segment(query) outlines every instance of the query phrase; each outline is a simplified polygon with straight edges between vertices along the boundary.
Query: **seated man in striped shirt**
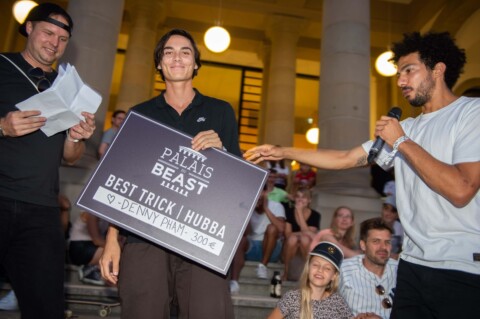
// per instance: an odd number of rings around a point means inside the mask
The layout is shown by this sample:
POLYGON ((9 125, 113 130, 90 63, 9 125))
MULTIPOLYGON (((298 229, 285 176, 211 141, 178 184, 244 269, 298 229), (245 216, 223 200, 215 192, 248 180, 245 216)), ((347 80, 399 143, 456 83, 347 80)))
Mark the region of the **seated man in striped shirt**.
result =
POLYGON ((390 257, 391 251, 391 238, 393 233, 392 229, 379 218, 372 218, 362 222, 360 229, 360 248, 364 253, 345 260, 341 266, 340 289, 340 293, 347 302, 355 316, 355 319, 370 319, 389 318, 391 312, 393 296, 395 289, 397 269, 398 262, 390 257))

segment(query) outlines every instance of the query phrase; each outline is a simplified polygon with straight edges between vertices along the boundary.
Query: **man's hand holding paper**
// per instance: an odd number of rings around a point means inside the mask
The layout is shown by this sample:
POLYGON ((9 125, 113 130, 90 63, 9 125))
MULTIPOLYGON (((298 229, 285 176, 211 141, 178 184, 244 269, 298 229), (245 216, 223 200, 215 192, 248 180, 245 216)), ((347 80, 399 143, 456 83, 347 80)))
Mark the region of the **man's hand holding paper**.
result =
POLYGON ((1 125, 4 136, 8 136, 15 137, 22 136, 33 132, 45 125, 46 118, 38 115, 41 115, 40 111, 34 110, 28 111, 14 111, 8 113, 0 124, 1 125))
POLYGON ((51 136, 57 133, 71 128, 70 135, 71 139, 82 139, 90 137, 95 127, 93 115, 97 110, 102 100, 101 96, 82 81, 74 67, 69 64, 60 66, 59 74, 50 88, 16 105, 22 111, 30 111, 37 110, 41 112, 38 114, 47 119, 43 126, 38 126, 47 136, 51 136), (89 113, 91 116, 84 116, 89 113))
POLYGON ((68 134, 70 139, 75 140, 87 139, 90 138, 93 133, 95 129, 95 119, 94 114, 86 112, 82 112, 81 115, 85 117, 85 121, 80 121, 80 123, 70 128, 68 134))

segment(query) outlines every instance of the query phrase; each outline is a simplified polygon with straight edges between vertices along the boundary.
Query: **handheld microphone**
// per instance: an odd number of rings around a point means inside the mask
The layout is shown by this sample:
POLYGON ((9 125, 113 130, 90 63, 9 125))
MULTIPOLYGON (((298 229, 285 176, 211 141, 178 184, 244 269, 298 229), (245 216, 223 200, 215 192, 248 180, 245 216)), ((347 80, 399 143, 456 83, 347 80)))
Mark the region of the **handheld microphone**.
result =
MULTIPOLYGON (((384 145, 385 141, 378 136, 375 141, 370 150, 367 159, 367 161, 370 165, 374 160, 384 145)), ((402 112, 402 110, 398 107, 394 107, 388 112, 387 116, 390 117, 395 118, 398 120, 400 119, 402 112)))

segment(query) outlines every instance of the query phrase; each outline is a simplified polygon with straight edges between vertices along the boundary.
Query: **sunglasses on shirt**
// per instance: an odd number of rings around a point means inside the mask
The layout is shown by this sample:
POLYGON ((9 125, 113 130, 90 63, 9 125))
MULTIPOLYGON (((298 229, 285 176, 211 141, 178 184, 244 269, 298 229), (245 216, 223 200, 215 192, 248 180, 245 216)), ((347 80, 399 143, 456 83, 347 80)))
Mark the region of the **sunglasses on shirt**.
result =
MULTIPOLYGON (((382 301, 382 305, 385 309, 389 309, 393 307, 391 300, 390 300, 387 295, 382 301)), ((375 287, 375 289, 376 293, 381 296, 384 296, 386 291, 385 292, 385 288, 381 285, 379 285, 375 287)))
POLYGON ((42 92, 51 87, 51 83, 46 76, 44 71, 41 68, 37 67, 36 68, 32 68, 28 71, 28 75, 36 80, 36 86, 39 92, 42 92))

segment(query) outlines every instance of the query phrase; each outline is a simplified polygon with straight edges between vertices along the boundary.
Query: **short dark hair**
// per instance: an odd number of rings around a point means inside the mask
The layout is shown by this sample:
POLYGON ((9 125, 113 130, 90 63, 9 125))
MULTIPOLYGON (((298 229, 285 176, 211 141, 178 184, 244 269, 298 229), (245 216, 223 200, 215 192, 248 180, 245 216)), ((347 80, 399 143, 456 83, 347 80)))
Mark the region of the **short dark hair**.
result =
POLYGON ((112 117, 113 118, 114 118, 119 114, 125 114, 127 113, 123 110, 117 110, 113 112, 112 117))
POLYGON ((390 232, 393 236, 393 229, 389 226, 379 217, 378 218, 374 218, 368 219, 364 221, 360 224, 360 239, 364 241, 365 242, 367 241, 368 233, 371 230, 386 230, 390 232))
POLYGON ((398 214, 398 212, 397 208, 393 205, 389 203, 383 203, 382 207, 383 209, 391 207, 390 208, 390 210, 393 212, 398 214))
MULTIPOLYGON (((154 61, 156 70, 163 57, 164 52, 164 48, 167 42, 171 36, 177 35, 182 36, 188 39, 191 43, 194 50, 194 56, 197 67, 193 72, 192 79, 198 74, 198 70, 201 66, 200 56, 200 52, 193 37, 192 37, 190 33, 182 29, 173 29, 163 35, 157 44, 154 53, 154 61)), ((159 72, 162 80, 165 80, 164 75, 162 70, 160 68, 159 72)))
POLYGON ((445 78, 446 85, 451 89, 455 84, 463 70, 466 60, 465 50, 460 48, 456 45, 454 40, 448 32, 443 32, 439 33, 431 32, 422 35, 418 32, 404 33, 404 39, 400 42, 394 43, 392 48, 393 54, 392 61, 397 65, 400 58, 412 53, 418 52, 421 62, 425 64, 428 69, 432 70, 438 62, 442 62, 446 65, 445 78))

